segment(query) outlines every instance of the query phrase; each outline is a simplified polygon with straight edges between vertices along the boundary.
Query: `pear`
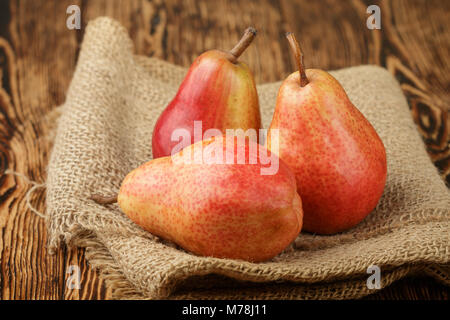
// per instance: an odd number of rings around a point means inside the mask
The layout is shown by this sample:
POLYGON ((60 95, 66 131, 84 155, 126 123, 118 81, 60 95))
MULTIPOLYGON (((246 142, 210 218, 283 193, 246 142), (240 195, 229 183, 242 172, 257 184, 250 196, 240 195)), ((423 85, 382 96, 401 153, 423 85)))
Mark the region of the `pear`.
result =
POLYGON ((298 192, 302 199, 304 214, 304 230, 320 234, 332 234, 344 231, 358 224, 375 208, 383 192, 386 180, 387 169, 385 148, 375 129, 349 99, 345 91, 337 80, 325 71, 317 69, 303 69, 303 53, 293 34, 288 32, 287 36, 291 47, 295 54, 299 71, 293 73, 286 78, 279 89, 275 109, 268 136, 271 130, 279 129, 278 143, 267 140, 267 148, 278 155, 293 170, 296 177, 298 192))
MULTIPOLYGON (((252 140, 234 137, 214 137, 196 143, 187 147, 173 156, 154 159, 131 171, 122 182, 117 199, 121 210, 133 221, 144 229, 155 235, 174 242, 186 250, 199 255, 221 258, 229 258, 257 262, 271 259, 285 249, 298 235, 301 230, 303 213, 301 199, 297 192, 295 178, 289 167, 263 147, 252 140), (259 154, 267 154, 272 163, 277 162, 279 167, 270 174, 261 174, 262 167, 267 167, 267 162, 259 154), (245 163, 238 163, 240 155, 247 159, 245 163)), ((102 203, 110 203, 115 201, 114 197, 110 200, 94 195, 93 200, 102 203)))
POLYGON ((256 35, 256 30, 250 27, 245 32, 241 40, 230 52, 215 50, 210 50, 200 55, 192 64, 176 95, 159 117, 153 130, 152 145, 153 158, 168 156, 195 142, 202 140, 204 132, 209 129, 217 129, 225 134, 227 129, 241 129, 245 131, 249 129, 260 130, 261 122, 258 98, 254 79, 252 73, 247 65, 237 60, 238 58, 250 44, 256 35), (199 133, 194 132, 194 120, 200 124, 199 133), (186 131, 178 135, 177 128, 186 131))

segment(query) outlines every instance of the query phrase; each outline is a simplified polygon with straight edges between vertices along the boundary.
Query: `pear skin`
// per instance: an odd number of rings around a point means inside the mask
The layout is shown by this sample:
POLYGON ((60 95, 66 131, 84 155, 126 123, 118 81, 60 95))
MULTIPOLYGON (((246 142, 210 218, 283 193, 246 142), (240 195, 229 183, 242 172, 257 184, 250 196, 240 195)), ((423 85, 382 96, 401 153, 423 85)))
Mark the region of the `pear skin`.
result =
POLYGON ((302 199, 304 214, 304 230, 320 234, 332 234, 344 231, 358 224, 375 208, 382 194, 385 185, 387 172, 386 153, 383 143, 372 125, 352 103, 338 81, 327 72, 316 69, 307 69, 303 76, 305 82, 300 86, 302 80, 301 71, 292 73, 282 84, 277 97, 276 106, 269 130, 279 129, 279 141, 277 145, 272 145, 271 141, 267 140, 267 148, 278 155, 293 171, 296 177, 298 192, 302 199))
POLYGON ((204 256, 238 259, 254 262, 266 261, 274 257, 287 247, 298 235, 301 230, 303 213, 301 200, 297 192, 295 177, 287 165, 280 161, 278 171, 272 175, 261 175, 261 163, 259 156, 249 155, 249 147, 264 148, 253 141, 246 139, 245 148, 247 164, 208 163, 189 163, 184 156, 195 157, 207 147, 215 152, 223 151, 224 156, 229 155, 236 160, 236 148, 226 149, 226 138, 219 137, 198 142, 185 148, 175 157, 164 157, 149 161, 128 174, 122 183, 118 197, 119 206, 128 217, 143 228, 153 234, 174 242, 186 250, 204 256))
POLYGON ((200 55, 192 64, 176 95, 159 117, 154 127, 152 142, 153 158, 171 155, 175 147, 181 143, 179 150, 188 145, 203 139, 203 133, 209 129, 219 129, 224 135, 227 129, 253 129, 257 130, 261 128, 261 123, 259 105, 255 82, 251 71, 247 65, 237 60, 239 56, 250 43, 257 31, 249 27, 239 43, 229 52, 214 50, 210 50, 200 55), (176 129, 188 130, 191 139, 178 142, 177 137, 173 138, 172 135, 176 129), (194 135, 194 121, 201 121, 202 131, 200 136, 194 135))

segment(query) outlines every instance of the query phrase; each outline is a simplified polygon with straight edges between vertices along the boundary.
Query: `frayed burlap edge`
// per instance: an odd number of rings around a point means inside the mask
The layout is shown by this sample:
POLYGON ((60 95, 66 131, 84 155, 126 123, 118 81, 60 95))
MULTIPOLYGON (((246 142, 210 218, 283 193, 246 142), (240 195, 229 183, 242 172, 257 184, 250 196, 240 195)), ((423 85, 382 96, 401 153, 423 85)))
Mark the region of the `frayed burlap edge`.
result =
MULTIPOLYGON (((361 298, 379 291, 378 289, 369 289, 366 283, 369 273, 366 277, 338 281, 312 284, 292 283, 282 283, 264 284, 253 287, 244 288, 238 280, 226 279, 232 283, 236 282, 233 288, 214 287, 214 282, 209 289, 195 289, 191 288, 176 290, 166 299, 171 300, 191 300, 195 299, 204 300, 236 299, 251 300, 258 299, 321 300, 332 299, 337 300, 361 298)), ((144 294, 136 290, 124 275, 106 247, 93 233, 84 231, 74 234, 67 246, 85 248, 85 256, 92 268, 98 272, 99 277, 112 292, 112 299, 125 300, 150 300, 156 298, 144 294)), ((450 265, 426 264, 415 264, 413 265, 405 265, 382 271, 382 280, 381 289, 385 288, 403 278, 413 276, 427 276, 446 286, 450 286, 450 265)))

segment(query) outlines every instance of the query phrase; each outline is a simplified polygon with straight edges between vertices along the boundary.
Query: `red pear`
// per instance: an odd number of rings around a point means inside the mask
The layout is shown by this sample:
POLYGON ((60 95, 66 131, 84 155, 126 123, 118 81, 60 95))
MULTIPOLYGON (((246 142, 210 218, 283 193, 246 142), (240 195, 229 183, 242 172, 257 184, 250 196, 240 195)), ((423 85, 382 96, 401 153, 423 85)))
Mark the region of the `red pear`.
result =
POLYGON ((215 50, 208 51, 199 56, 192 64, 175 97, 162 113, 156 123, 153 133, 152 145, 153 157, 156 158, 170 155, 193 143, 203 139, 204 132, 209 129, 219 129, 224 135, 226 129, 253 129, 258 130, 261 126, 260 113, 257 92, 253 76, 248 66, 237 59, 250 44, 256 35, 256 29, 248 28, 239 42, 230 52, 215 50), (201 128, 194 133, 194 121, 200 121, 201 128), (177 128, 183 130, 176 132, 177 128))
POLYGON ((376 206, 383 192, 386 179, 387 169, 385 148, 375 129, 357 108, 352 103, 338 81, 327 72, 316 69, 304 69, 302 52, 293 34, 289 32, 287 36, 290 44, 295 53, 299 71, 291 74, 281 85, 277 98, 276 106, 269 131, 279 128, 279 139, 277 144, 267 140, 268 149, 277 154, 288 164, 295 173, 298 191, 302 199, 304 211, 304 230, 321 234, 331 234, 347 230, 362 221, 376 206))
POLYGON ((280 253, 298 236, 302 226, 302 210, 301 199, 297 192, 295 177, 287 165, 256 142, 248 139, 221 136, 198 142, 187 147, 175 155, 151 160, 130 172, 123 181, 117 198, 91 197, 99 203, 111 203, 117 200, 120 207, 131 220, 153 234, 176 243, 185 249, 198 255, 245 260, 255 262, 268 260, 280 253), (246 159, 244 163, 240 163, 239 157, 246 159), (267 172, 268 167, 274 169, 267 172))

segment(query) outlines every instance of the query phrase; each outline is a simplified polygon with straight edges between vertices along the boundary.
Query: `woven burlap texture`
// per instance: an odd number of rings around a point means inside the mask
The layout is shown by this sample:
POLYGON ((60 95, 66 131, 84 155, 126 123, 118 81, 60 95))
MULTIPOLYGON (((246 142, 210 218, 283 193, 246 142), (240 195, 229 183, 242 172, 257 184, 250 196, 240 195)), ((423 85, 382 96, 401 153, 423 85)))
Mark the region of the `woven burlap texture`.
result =
MULTIPOLYGON (((450 241, 450 194, 429 158, 408 110, 407 103, 397 82, 386 70, 375 66, 360 66, 332 72, 346 90, 350 99, 372 123, 387 148, 388 176, 384 194, 376 209, 358 226, 342 234, 324 236, 302 233, 290 247, 269 262, 257 263, 195 256, 146 232, 129 220, 116 205, 101 206, 88 199, 92 193, 111 195, 118 192, 121 182, 128 172, 151 158, 151 136, 156 119, 175 94, 187 70, 156 59, 133 55, 133 46, 126 29, 114 20, 102 17, 91 21, 87 26, 76 69, 60 116, 48 170, 47 187, 47 222, 50 238, 49 245, 52 250, 63 243, 87 247, 86 255, 91 265, 97 268, 116 298, 152 299, 171 298, 265 298, 301 299, 356 298, 374 292, 366 287, 367 267, 374 264, 381 268, 381 283, 383 287, 409 274, 428 274, 449 285, 450 241)), ((270 122, 280 82, 258 85, 263 124, 266 129, 270 122)))

